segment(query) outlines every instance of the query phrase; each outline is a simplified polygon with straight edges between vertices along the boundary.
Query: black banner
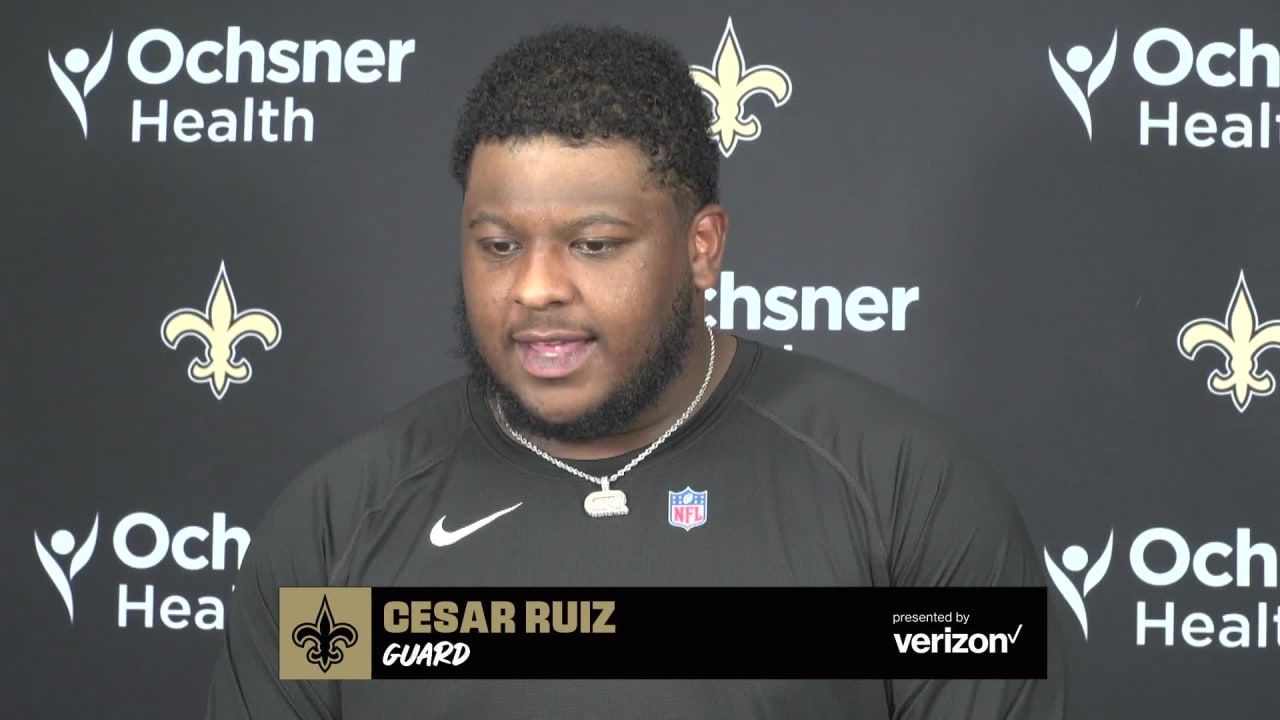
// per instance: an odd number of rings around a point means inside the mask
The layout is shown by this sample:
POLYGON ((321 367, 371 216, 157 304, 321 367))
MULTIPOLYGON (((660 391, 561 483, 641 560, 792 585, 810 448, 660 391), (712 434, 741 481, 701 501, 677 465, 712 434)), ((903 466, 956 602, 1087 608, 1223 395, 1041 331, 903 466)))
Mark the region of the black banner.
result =
MULTIPOLYGON (((374 679, 434 678, 650 679, 1045 678, 1047 594, 1043 588, 684 588, 372 588, 367 618, 341 617, 315 600, 308 601, 320 611, 310 633, 312 656, 336 659, 343 653, 324 654, 332 636, 351 647, 363 640, 372 644, 358 656, 371 662, 368 676, 374 679)), ((282 623, 282 633, 297 630, 282 623)))

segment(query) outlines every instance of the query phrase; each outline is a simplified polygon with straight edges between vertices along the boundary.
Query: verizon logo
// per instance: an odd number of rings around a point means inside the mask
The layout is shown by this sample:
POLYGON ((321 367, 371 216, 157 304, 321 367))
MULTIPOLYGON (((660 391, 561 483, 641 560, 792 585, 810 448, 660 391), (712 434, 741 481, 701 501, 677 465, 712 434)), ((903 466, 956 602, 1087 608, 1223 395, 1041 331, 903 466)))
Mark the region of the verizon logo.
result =
POLYGON ((932 654, 977 654, 1008 653, 1011 645, 1016 643, 1023 625, 1019 624, 1015 632, 981 633, 953 633, 950 627, 946 627, 942 633, 895 633, 894 637, 899 653, 932 654))

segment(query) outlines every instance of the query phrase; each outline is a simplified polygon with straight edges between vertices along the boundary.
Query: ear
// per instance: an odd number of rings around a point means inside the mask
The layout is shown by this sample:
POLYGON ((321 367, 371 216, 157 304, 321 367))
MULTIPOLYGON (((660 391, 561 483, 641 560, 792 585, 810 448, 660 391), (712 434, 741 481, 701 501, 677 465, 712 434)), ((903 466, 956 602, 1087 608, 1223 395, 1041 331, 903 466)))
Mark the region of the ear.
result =
POLYGON ((729 221, 727 212, 719 204, 709 204, 694 216, 689 227, 688 244, 689 257, 695 285, 699 291, 714 287, 718 281, 724 257, 729 221))

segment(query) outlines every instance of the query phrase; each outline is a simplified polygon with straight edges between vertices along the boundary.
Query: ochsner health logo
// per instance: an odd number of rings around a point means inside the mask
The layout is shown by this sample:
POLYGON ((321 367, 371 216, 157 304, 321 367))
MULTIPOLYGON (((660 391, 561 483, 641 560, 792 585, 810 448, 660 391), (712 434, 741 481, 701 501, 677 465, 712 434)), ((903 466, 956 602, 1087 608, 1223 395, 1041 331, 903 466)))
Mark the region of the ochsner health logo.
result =
POLYGON ((89 70, 91 60, 87 51, 77 47, 68 51, 63 60, 65 67, 60 67, 54 56, 52 51, 48 51, 48 65, 54 81, 78 119, 86 140, 88 133, 88 121, 86 103, 88 96, 101 82, 105 76, 111 60, 115 32, 111 32, 102 54, 89 70), (86 72, 82 85, 78 86, 71 76, 78 76, 86 72))
POLYGON ((67 609, 69 619, 74 623, 74 605, 71 582, 78 573, 85 567, 92 555, 96 545, 100 518, 95 514, 94 522, 83 544, 77 549, 75 536, 69 530, 61 529, 52 534, 48 549, 39 537, 39 533, 35 533, 35 547, 41 564, 61 596, 67 609), (65 557, 70 556, 69 568, 64 569, 61 563, 53 557, 54 554, 65 557))
MULTIPOLYGON (((1134 641, 1137 646, 1156 644, 1171 647, 1179 644, 1194 648, 1280 648, 1280 606, 1275 600, 1278 583, 1277 548, 1272 543, 1255 539, 1252 528, 1240 527, 1197 538, 1168 527, 1150 527, 1134 534, 1127 553, 1132 582, 1139 586, 1133 599, 1134 641), (1212 606, 1212 610, 1196 608, 1201 602, 1212 606)), ((1112 543, 1110 537, 1097 562, 1088 570, 1080 589, 1045 550, 1045 559, 1050 577, 1078 618, 1087 640, 1089 636, 1083 599, 1100 582, 1110 566, 1112 543)), ((1084 572, 1089 560, 1086 550, 1074 545, 1063 553, 1061 562, 1068 572, 1084 572)))
MULTIPOLYGON (((385 41, 361 38, 342 44, 333 39, 259 38, 252 31, 233 25, 209 34, 184 37, 164 28, 150 27, 129 40, 124 60, 134 84, 130 127, 132 142, 231 143, 265 142, 269 143, 314 142, 318 123, 315 114, 290 94, 274 91, 273 86, 401 83, 406 59, 416 51, 415 39, 385 41), (174 107, 161 88, 191 86, 251 86, 240 98, 236 92, 217 92, 215 100, 188 107, 174 107)), ((49 66, 55 82, 79 119, 86 140, 89 131, 85 99, 107 74, 115 36, 112 30, 106 49, 90 71, 88 52, 77 47, 67 53, 61 67, 49 50, 49 66), (71 78, 88 70, 81 87, 71 78)))
MULTIPOLYGON (((154 513, 140 511, 126 514, 115 525, 110 538, 110 546, 120 566, 131 571, 161 570, 171 578, 175 569, 202 575, 209 572, 234 574, 241 567, 251 541, 250 533, 245 528, 229 525, 225 513, 213 512, 209 523, 174 528, 154 513)), ((224 601, 217 595, 200 595, 198 588, 208 588, 208 579, 183 580, 177 592, 160 593, 154 581, 139 585, 131 582, 139 578, 138 572, 127 572, 128 582, 119 582, 115 603, 118 628, 155 627, 157 619, 166 629, 177 630, 193 627, 205 630, 222 629, 224 620, 224 601)), ((53 532, 47 545, 35 532, 35 549, 41 565, 64 602, 71 622, 75 622, 77 612, 103 605, 109 601, 103 595, 73 598, 72 581, 91 559, 98 541, 99 515, 95 514, 92 527, 79 547, 72 532, 64 529, 53 532), (54 556, 70 557, 69 563, 54 556)))
MULTIPOLYGON (((1255 92, 1280 90, 1280 48, 1271 42, 1260 41, 1253 29, 1246 27, 1227 35, 1210 35, 1202 31, 1187 33, 1172 27, 1156 27, 1135 34, 1129 57, 1142 96, 1135 97, 1139 146, 1184 144, 1197 148, 1220 147, 1230 149, 1269 148, 1280 143, 1280 118, 1272 98, 1255 92), (1207 92, 1215 94, 1214 107, 1200 105, 1207 92)), ((1094 92, 1111 76, 1119 37, 1126 34, 1115 28, 1110 48, 1095 67, 1091 50, 1079 44, 1067 51, 1065 70, 1050 47, 1048 68, 1083 122, 1087 136, 1092 141, 1096 118, 1089 103, 1094 92)))

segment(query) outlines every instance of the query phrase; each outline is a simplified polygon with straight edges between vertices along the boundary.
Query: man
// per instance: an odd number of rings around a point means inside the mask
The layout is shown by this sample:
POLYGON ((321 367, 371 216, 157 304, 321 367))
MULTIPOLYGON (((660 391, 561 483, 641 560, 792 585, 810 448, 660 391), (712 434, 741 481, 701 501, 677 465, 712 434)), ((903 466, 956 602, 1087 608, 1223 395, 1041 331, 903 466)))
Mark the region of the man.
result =
POLYGON ((225 648, 212 683, 208 718, 244 718, 787 718, 1058 720, 1065 715, 1064 671, 1056 625, 1051 623, 1049 681, 279 681, 277 591, 282 586, 1043 585, 1038 561, 1013 501, 992 471, 960 438, 906 398, 839 367, 704 327, 704 291, 715 283, 724 258, 729 218, 717 199, 718 156, 709 134, 710 110, 677 51, 653 38, 616 29, 559 27, 522 41, 487 69, 466 101, 454 147, 452 172, 462 187, 459 331, 470 374, 438 387, 315 463, 285 490, 257 530, 230 604, 225 648), (688 487, 707 491, 706 522, 689 532, 668 523, 669 493, 688 487))

